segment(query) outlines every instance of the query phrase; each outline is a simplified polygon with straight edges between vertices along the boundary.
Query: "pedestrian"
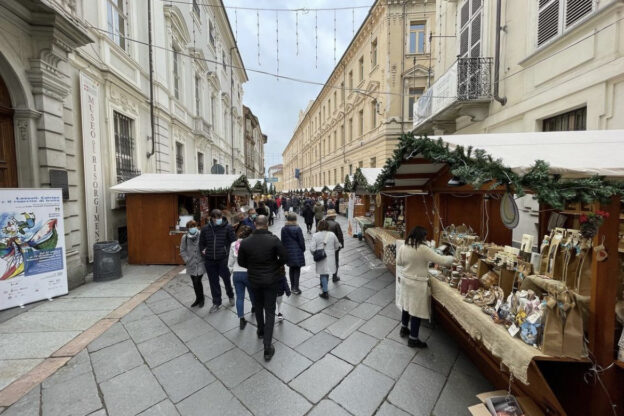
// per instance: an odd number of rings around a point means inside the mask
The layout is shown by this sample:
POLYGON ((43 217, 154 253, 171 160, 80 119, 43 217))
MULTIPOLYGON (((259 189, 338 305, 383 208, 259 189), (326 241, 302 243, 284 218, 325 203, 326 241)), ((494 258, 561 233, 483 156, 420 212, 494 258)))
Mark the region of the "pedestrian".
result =
POLYGON ((287 298, 291 296, 291 289, 288 284, 286 277, 285 267, 283 265, 281 268, 281 277, 279 283, 276 301, 277 322, 281 322, 284 318, 281 312, 281 308, 283 299, 283 295, 286 294, 287 298))
POLYGON ((315 223, 316 227, 316 231, 318 231, 318 223, 323 219, 324 215, 324 210, 322 202, 320 200, 318 201, 317 201, 313 208, 314 212, 315 223))
POLYGON ((257 328, 257 334, 259 338, 263 338, 264 348, 264 359, 270 361, 275 352, 272 342, 272 336, 275 319, 276 298, 282 275, 281 268, 287 261, 287 252, 280 240, 268 230, 268 217, 260 215, 255 220, 256 229, 251 236, 242 241, 239 249, 238 260, 241 266, 247 268, 249 281, 254 297, 257 328))
POLYGON ((234 306, 234 294, 230 278, 230 274, 227 264, 228 255, 230 246, 236 239, 233 229, 228 222, 223 216, 221 210, 215 209, 211 211, 211 217, 208 223, 202 228, 199 241, 199 246, 205 262, 205 266, 208 277, 213 304, 210 310, 211 313, 219 310, 222 304, 221 289, 219 280, 220 276, 223 281, 230 304, 234 306))
POLYGON ((312 227, 314 220, 315 216, 314 212, 310 203, 306 203, 303 208, 302 215, 304 217, 304 221, 306 225, 307 233, 311 234, 312 227))
POLYGON ((327 209, 329 213, 329 210, 335 210, 335 205, 333 199, 329 199, 328 203, 327 204, 327 209))
POLYGON ((237 240, 231 244, 228 260, 228 267, 233 276, 233 282, 236 293, 236 309, 240 322, 239 326, 241 330, 245 328, 247 322, 244 317, 244 307, 245 289, 247 289, 251 303, 254 304, 254 298, 249 285, 247 270, 238 263, 238 255, 241 242, 253 232, 252 228, 245 225, 240 225, 238 232, 238 240, 237 240))
POLYGON ((180 247, 180 254, 186 265, 186 271, 191 279, 196 298, 191 307, 197 306, 203 308, 205 300, 203 289, 202 278, 205 272, 205 267, 202 258, 199 246, 199 239, 200 233, 197 227, 196 221, 192 220, 186 223, 187 233, 182 236, 180 247))
POLYGON ((401 285, 400 296, 396 303, 402 307, 400 337, 408 337, 408 347, 424 348, 428 345, 418 338, 421 319, 430 319, 430 303, 431 291, 428 276, 429 263, 433 262, 441 265, 450 266, 454 260, 453 256, 441 256, 426 245, 427 232, 422 226, 415 226, 405 240, 405 244, 400 247, 397 254, 396 264, 401 268, 401 276, 399 284, 401 285))
POLYGON ((324 213, 326 213, 328 209, 328 198, 326 197, 324 197, 322 201, 323 201, 323 207, 324 213))
POLYGON ((255 230, 255 226, 254 221, 257 216, 256 210, 252 208, 247 211, 247 216, 242 222, 242 224, 252 229, 252 231, 255 230))
POLYGON ((287 251, 288 255, 288 262, 290 282, 292 293, 300 295, 299 283, 301 267, 305 265, 305 242, 302 231, 297 222, 297 215, 293 212, 289 212, 286 216, 287 221, 281 232, 281 240, 287 251))
POLYGON ((317 225, 317 231, 312 237, 310 246, 310 250, 315 257, 316 267, 316 272, 320 278, 322 292, 319 296, 325 299, 329 299, 328 290, 328 283, 329 275, 333 275, 336 271, 335 256, 334 252, 338 250, 340 246, 338 239, 335 234, 329 231, 329 226, 326 220, 321 220, 317 225), (325 255, 324 257, 317 259, 317 251, 324 251, 325 255))
POLYGON ((327 211, 326 220, 328 224, 329 231, 334 233, 338 239, 340 246, 335 252, 335 258, 336 270, 332 277, 332 281, 335 282, 339 281, 340 279, 338 275, 339 261, 339 255, 340 249, 344 248, 344 239, 340 224, 336 220, 336 212, 333 208, 327 211))

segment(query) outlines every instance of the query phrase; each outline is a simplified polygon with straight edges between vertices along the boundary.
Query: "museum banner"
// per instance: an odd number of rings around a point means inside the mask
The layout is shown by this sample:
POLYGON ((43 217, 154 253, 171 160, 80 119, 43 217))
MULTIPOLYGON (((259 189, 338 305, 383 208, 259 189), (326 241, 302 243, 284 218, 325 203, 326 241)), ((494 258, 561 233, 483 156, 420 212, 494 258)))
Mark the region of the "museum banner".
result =
POLYGON ((48 299, 68 293, 62 191, 58 189, 0 189, 0 310, 22 305, 44 299, 48 299))
POLYGON ((104 185, 102 169, 102 154, 100 144, 100 125, 98 99, 99 84, 83 73, 80 73, 80 82, 81 102, 83 149, 85 177, 85 194, 88 255, 89 262, 93 262, 93 245, 97 242, 106 240, 106 211, 104 193, 104 185))

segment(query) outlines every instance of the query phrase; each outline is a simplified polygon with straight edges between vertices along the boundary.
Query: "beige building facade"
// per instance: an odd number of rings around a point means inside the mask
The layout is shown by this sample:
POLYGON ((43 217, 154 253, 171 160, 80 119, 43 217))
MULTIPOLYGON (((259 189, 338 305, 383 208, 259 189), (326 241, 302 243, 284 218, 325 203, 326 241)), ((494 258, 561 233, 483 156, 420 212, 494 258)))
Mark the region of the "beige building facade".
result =
POLYGON ((381 167, 392 153, 402 132, 410 131, 412 127, 412 105, 426 87, 430 76, 429 66, 431 49, 428 35, 434 28, 436 10, 434 2, 377 0, 373 5, 363 23, 319 94, 300 115, 292 137, 283 154, 284 190, 290 190, 343 183, 346 174, 353 174, 358 167, 381 167))
POLYGON ((243 106, 244 122, 244 147, 245 169, 243 172, 249 178, 264 178, 265 171, 264 160, 264 146, 267 142, 267 136, 263 134, 258 119, 247 106, 243 106))

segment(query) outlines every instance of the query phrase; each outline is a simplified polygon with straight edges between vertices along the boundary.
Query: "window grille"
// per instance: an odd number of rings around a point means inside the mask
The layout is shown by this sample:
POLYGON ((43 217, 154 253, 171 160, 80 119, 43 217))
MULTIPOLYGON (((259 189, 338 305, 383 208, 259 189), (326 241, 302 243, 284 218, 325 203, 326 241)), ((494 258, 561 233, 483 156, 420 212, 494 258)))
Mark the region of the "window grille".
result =
POLYGON ((135 166, 134 159, 134 139, 132 133, 133 121, 129 118, 117 112, 113 112, 115 143, 115 151, 116 169, 117 183, 124 182, 141 174, 135 166))
POLYGON ((184 146, 182 143, 176 142, 176 173, 179 174, 183 174, 184 172, 184 146))

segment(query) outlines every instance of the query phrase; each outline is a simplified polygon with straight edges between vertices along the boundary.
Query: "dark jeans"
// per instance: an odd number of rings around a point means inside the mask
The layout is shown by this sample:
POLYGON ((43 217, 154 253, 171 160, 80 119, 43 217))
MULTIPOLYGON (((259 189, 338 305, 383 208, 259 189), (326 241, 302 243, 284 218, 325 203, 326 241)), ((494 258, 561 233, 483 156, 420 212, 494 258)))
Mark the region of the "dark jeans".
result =
POLYGON ((230 298, 234 298, 234 293, 231 282, 229 269, 227 265, 227 258, 220 260, 206 260, 205 265, 208 277, 212 299, 214 305, 222 305, 222 294, 219 279, 219 275, 223 280, 227 296, 230 298))
POLYGON ((312 225, 314 224, 310 223, 306 223, 306 228, 308 232, 311 232, 312 228, 312 225))
POLYGON ((333 274, 333 279, 336 279, 338 276, 339 258, 339 251, 341 250, 336 250, 335 253, 335 259, 336 269, 336 273, 333 274))
POLYGON ((244 318, 244 308, 245 288, 249 293, 250 300, 253 306, 254 301, 254 297, 250 287, 248 279, 247 272, 236 272, 236 270, 233 274, 233 282, 236 293, 236 304, 237 314, 239 318, 244 318))
POLYGON ((301 268, 298 266, 291 266, 293 267, 289 267, 289 273, 291 288, 292 290, 299 289, 299 284, 300 274, 301 268))
POLYGON ((419 331, 421 320, 420 318, 408 315, 410 314, 403 309, 402 314, 401 322, 403 327, 407 328, 409 322, 409 327, 410 331, 409 338, 414 339, 418 339, 419 331))
POLYGON ((263 333, 264 347, 267 348, 272 345, 272 336, 275 323, 275 319, 276 301, 279 283, 274 283, 276 284, 257 286, 252 285, 251 288, 254 298, 254 303, 258 332, 263 333))

